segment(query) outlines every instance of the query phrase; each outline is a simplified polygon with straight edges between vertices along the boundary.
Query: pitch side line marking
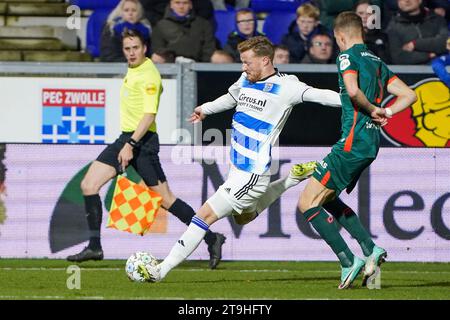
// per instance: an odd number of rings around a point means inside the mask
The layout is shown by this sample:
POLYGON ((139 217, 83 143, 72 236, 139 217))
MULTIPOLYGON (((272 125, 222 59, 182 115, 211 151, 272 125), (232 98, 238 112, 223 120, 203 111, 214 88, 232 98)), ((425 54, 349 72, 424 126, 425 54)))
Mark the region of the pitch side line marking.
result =
MULTIPOLYGON (((198 269, 175 269, 172 271, 179 272, 217 272, 215 271, 231 272, 268 273, 272 272, 285 273, 292 272, 313 273, 339 273, 338 270, 297 270, 277 269, 273 270, 267 269, 255 269, 233 270, 228 270, 224 269, 220 270, 198 269)), ((8 267, 0 267, 0 270, 7 271, 64 271, 68 268, 46 268, 42 267, 38 268, 34 267, 27 268, 27 267, 14 268, 8 267)), ((384 271, 389 273, 410 274, 428 274, 443 273, 448 274, 450 271, 403 271, 390 270, 384 271)), ((124 271, 124 268, 86 268, 80 267, 81 271, 124 271)))
MULTIPOLYGON (((84 297, 62 296, 39 296, 35 295, 31 296, 7 295, 0 295, 0 299, 40 299, 38 300, 46 299, 63 300, 67 299, 72 300, 113 300, 117 299, 126 300, 186 300, 186 298, 180 297, 157 297, 159 298, 151 297, 133 297, 111 296, 104 297, 102 296, 88 296, 84 297)), ((210 300, 228 300, 226 301, 240 300, 240 298, 218 297, 208 298, 210 300)), ((266 297, 258 298, 245 298, 248 300, 286 300, 286 299, 273 298, 272 297, 264 298, 266 297)), ((304 300, 330 300, 332 299, 326 298, 305 298, 304 300)), ((195 298, 191 300, 204 300, 204 298, 195 298)), ((334 298, 331 300, 340 300, 342 299, 334 298)), ((295 301, 297 299, 287 299, 287 300, 291 300, 295 301)), ((364 300, 371 300, 373 299, 368 299, 364 298, 364 300)))

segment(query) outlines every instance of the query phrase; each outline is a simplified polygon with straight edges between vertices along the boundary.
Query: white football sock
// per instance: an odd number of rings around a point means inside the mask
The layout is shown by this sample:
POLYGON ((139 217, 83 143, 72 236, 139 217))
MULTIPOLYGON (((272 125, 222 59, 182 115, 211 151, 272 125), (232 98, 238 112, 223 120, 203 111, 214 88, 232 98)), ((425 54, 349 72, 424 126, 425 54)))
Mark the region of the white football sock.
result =
POLYGON ((162 279, 166 276, 168 272, 186 259, 196 249, 203 239, 209 227, 202 219, 197 216, 193 216, 192 220, 187 229, 171 250, 169 254, 160 265, 160 274, 162 279))
POLYGON ((288 189, 300 183, 303 180, 293 179, 289 175, 285 177, 277 180, 270 183, 266 192, 262 195, 258 201, 256 210, 258 214, 267 208, 275 201, 288 189))

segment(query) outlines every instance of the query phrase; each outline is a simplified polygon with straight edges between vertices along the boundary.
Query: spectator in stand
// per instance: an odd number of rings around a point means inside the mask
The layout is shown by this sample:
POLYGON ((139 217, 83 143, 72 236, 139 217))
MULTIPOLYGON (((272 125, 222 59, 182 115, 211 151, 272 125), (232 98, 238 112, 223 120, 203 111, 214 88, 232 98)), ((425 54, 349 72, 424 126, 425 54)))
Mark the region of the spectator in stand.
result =
MULTIPOLYGON (((358 0, 316 0, 315 3, 317 3, 319 7, 320 11, 320 20, 322 24, 330 30, 333 30, 333 23, 336 16, 340 13, 344 11, 352 11, 358 0)), ((380 7, 380 9, 384 9, 384 5, 383 0, 373 0, 372 4, 380 7)))
MULTIPOLYGON (((424 7, 428 8, 435 12, 436 14, 446 18, 447 22, 449 20, 450 10, 450 2, 447 0, 423 0, 423 3, 424 7)), ((386 0, 386 5, 388 9, 394 13, 398 13, 398 7, 397 0, 386 0)))
POLYGON ((143 36, 147 50, 146 55, 150 57, 151 51, 151 26, 147 19, 144 18, 144 13, 143 8, 139 0, 121 0, 114 10, 111 12, 103 29, 101 37, 100 50, 100 61, 105 62, 125 62, 127 61, 123 53, 122 46, 122 34, 125 29, 138 31, 143 36))
POLYGON ((151 57, 152 61, 155 63, 161 64, 164 63, 175 63, 176 56, 174 51, 169 50, 165 49, 159 49, 159 50, 153 53, 151 57))
POLYGON ((446 19, 446 20, 449 32, 450 30, 450 0, 432 0, 428 1, 425 1, 425 6, 433 10, 436 14, 441 16, 446 19))
POLYGON ((196 15, 192 9, 192 0, 171 0, 169 7, 167 7, 164 18, 158 22, 152 33, 152 43, 154 50, 167 49, 174 51, 177 57, 184 57, 199 62, 209 62, 214 51, 216 50, 215 39, 212 26, 206 19, 196 15))
POLYGON ((446 19, 448 30, 450 30, 450 0, 424 0, 424 5, 431 10, 436 14, 446 19))
MULTIPOLYGON (((144 12, 145 16, 150 22, 152 27, 155 27, 158 21, 162 19, 164 16, 165 11, 171 0, 140 0, 144 8, 144 12)), ((192 0, 193 9, 196 15, 204 18, 212 23, 214 19, 214 12, 213 6, 210 0, 192 0)))
POLYGON ((450 36, 447 40, 447 54, 440 57, 436 58, 432 61, 432 66, 433 70, 440 79, 440 80, 446 84, 449 89, 450 89, 450 75, 448 71, 447 73, 446 67, 450 65, 450 36))
POLYGON ((228 52, 233 58, 235 62, 241 62, 239 52, 237 48, 238 44, 252 37, 263 35, 257 31, 257 19, 255 13, 250 8, 245 8, 240 10, 236 11, 235 22, 235 30, 231 32, 228 36, 227 41, 223 49, 228 52))
POLYGON ((361 17, 364 28, 364 32, 365 42, 369 50, 382 59, 385 63, 390 64, 390 59, 388 47, 388 38, 386 34, 380 29, 374 28, 374 26, 370 24, 368 26, 368 18, 376 19, 377 18, 372 16, 372 12, 369 7, 373 4, 371 0, 361 0, 357 2, 354 10, 357 15, 361 17))
MULTIPOLYGON (((423 6, 429 9, 435 13, 445 18, 448 24, 449 31, 450 29, 450 0, 423 0, 423 6)), ((398 13, 398 7, 397 0, 385 0, 385 9, 387 9, 382 17, 385 18, 389 21, 394 15, 398 13)), ((386 25, 383 25, 383 29, 385 29, 386 25)))
POLYGON ((309 46, 308 52, 302 60, 301 63, 304 64, 309 64, 313 63, 318 64, 328 64, 335 63, 333 56, 333 40, 327 32, 322 34, 317 34, 312 37, 309 46))
POLYGON ((274 65, 285 64, 289 64, 290 62, 289 48, 287 46, 283 45, 278 45, 274 47, 274 56, 273 63, 274 65))
POLYGON ((297 18, 292 23, 289 28, 289 32, 283 36, 281 43, 289 48, 290 60, 291 63, 300 63, 307 53, 309 48, 308 45, 313 36, 319 33, 325 33, 330 32, 321 24, 319 19, 320 13, 319 9, 311 4, 307 3, 297 8, 296 13, 297 18))
POLYGON ((234 63, 234 59, 233 58, 227 51, 221 50, 216 50, 213 54, 210 62, 213 63, 219 64, 226 63, 234 63))
POLYGON ((391 58, 393 64, 425 64, 430 62, 433 58, 446 52, 446 41, 448 32, 447 27, 447 23, 444 18, 422 6, 422 0, 398 0, 399 13, 390 21, 387 31, 391 58))
MULTIPOLYGON (((159 20, 163 18, 167 8, 169 6, 170 0, 140 0, 144 9, 144 14, 154 29, 159 20)), ((214 29, 216 25, 214 18, 214 9, 210 0, 192 0, 192 7, 196 15, 204 18, 209 21, 214 29)))
POLYGON ((445 18, 447 17, 447 21, 449 16, 450 2, 447 0, 424 0, 424 6, 432 10, 436 14, 445 18))

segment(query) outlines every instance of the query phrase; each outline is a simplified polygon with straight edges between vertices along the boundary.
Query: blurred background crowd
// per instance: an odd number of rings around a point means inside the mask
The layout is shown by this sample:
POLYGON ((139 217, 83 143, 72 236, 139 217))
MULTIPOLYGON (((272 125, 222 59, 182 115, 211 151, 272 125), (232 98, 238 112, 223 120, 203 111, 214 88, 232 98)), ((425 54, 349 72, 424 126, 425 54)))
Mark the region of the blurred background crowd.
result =
POLYGON ((417 65, 428 64, 444 76, 450 45, 449 40, 450 0, 236 0, 30 0, 26 3, 12 2, 0 0, 0 22, 4 25, 0 32, 0 61, 82 61, 125 62, 121 47, 121 34, 126 29, 138 30, 146 39, 147 55, 156 63, 171 63, 181 61, 220 63, 240 63, 237 44, 256 35, 265 35, 276 45, 275 64, 297 63, 304 64, 334 64, 338 51, 333 34, 333 19, 342 11, 353 10, 361 17, 365 28, 365 40, 370 50, 389 64, 417 65), (86 22, 75 37, 51 18, 62 14, 67 21, 67 9, 74 5, 81 9, 81 16, 86 22))

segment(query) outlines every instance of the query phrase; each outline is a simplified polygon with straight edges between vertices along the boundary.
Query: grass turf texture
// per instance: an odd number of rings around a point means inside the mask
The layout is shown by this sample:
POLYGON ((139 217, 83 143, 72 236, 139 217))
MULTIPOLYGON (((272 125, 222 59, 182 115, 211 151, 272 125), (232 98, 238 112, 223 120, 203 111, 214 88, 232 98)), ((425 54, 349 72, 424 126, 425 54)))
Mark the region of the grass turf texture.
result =
POLYGON ((187 261, 175 269, 161 283, 133 283, 127 279, 124 269, 125 260, 106 260, 98 262, 85 262, 77 265, 81 268, 81 289, 68 289, 66 283, 71 274, 67 273, 67 267, 73 264, 63 260, 37 259, 0 259, 0 300, 9 299, 188 299, 272 299, 379 299, 450 299, 450 263, 403 263, 389 262, 382 265, 381 290, 361 288, 361 274, 356 280, 353 288, 346 290, 338 290, 340 275, 339 265, 335 262, 233 261, 223 261, 216 270, 208 270, 206 261, 187 261))

